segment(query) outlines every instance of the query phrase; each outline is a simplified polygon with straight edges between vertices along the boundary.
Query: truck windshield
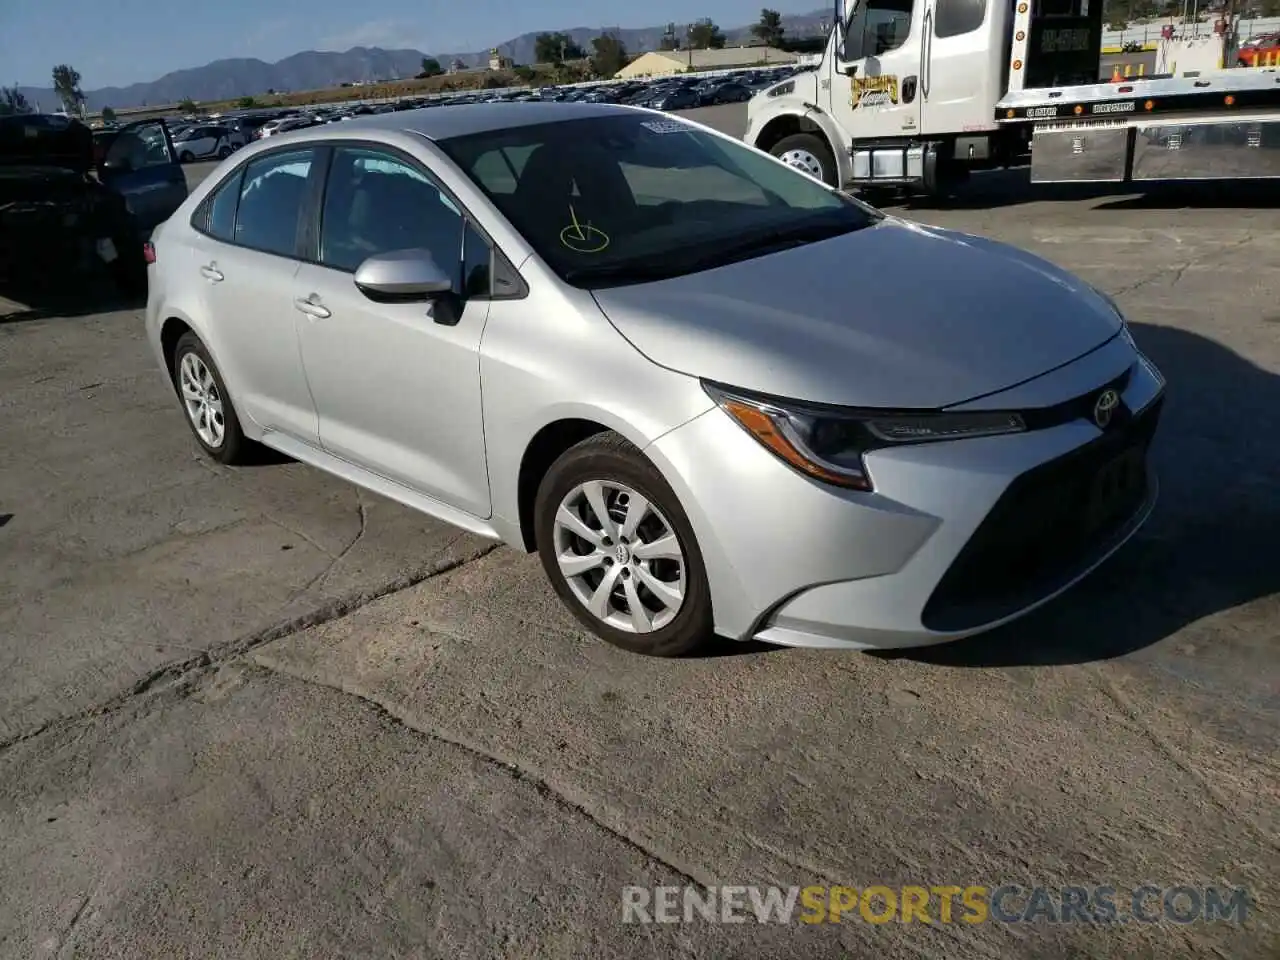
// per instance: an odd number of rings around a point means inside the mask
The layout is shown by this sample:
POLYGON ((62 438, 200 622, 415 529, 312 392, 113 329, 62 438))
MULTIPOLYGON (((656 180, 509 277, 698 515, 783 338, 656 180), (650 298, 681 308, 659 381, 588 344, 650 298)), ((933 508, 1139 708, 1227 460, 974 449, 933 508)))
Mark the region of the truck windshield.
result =
POLYGON ((443 140, 438 144, 474 181, 553 270, 568 283, 583 288, 624 285, 693 272, 862 229, 880 219, 882 214, 744 145, 709 133, 677 119, 637 112, 510 128, 443 140))

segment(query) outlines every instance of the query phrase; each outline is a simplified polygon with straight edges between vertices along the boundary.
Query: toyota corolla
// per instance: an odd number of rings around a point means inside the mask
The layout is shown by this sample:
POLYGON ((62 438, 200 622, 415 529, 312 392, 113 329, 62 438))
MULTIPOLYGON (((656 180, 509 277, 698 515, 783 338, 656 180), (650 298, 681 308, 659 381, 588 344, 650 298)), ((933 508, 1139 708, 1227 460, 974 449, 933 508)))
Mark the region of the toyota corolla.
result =
POLYGON ((928 644, 977 633, 1020 616, 1070 587, 1120 547, 1150 515, 1157 487, 1147 461, 1165 386, 1110 299, 1056 266, 1010 246, 887 216, 725 135, 684 120, 625 106, 535 103, 474 105, 393 113, 269 138, 225 161, 153 238, 146 328, 198 443, 214 459, 234 465, 262 444, 467 530, 539 554, 551 584, 583 625, 629 651, 668 656, 692 651, 715 635, 797 646, 880 648, 928 644))

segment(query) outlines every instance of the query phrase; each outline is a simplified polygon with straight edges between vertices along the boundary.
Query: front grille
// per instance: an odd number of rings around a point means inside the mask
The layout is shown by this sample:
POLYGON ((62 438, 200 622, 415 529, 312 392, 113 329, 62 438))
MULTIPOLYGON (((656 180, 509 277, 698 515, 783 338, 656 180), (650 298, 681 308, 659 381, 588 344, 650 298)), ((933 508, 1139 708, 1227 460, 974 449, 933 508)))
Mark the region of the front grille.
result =
POLYGON ((1137 414, 1115 422, 1102 437, 1059 458, 1039 466, 1014 479, 944 575, 924 609, 922 619, 927 629, 946 632, 969 629, 1007 617, 1060 588, 1097 560, 1141 508, 1148 496, 1147 453, 1164 403, 1162 397, 1137 414))

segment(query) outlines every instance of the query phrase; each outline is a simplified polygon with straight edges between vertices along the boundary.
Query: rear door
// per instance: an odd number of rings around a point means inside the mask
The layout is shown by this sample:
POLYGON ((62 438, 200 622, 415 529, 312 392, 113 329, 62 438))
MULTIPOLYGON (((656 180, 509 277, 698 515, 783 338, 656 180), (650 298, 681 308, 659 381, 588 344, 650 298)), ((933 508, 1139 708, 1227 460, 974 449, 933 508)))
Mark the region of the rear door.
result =
POLYGON ((316 413, 299 357, 298 330, 300 316, 291 303, 294 279, 299 269, 300 226, 319 173, 316 147, 305 146, 265 152, 249 161, 212 191, 192 220, 194 257, 188 262, 189 279, 199 290, 204 314, 211 319, 209 332, 219 363, 242 412, 265 430, 278 432, 315 447, 318 443, 316 413))
POLYGON ((139 231, 145 235, 172 215, 188 196, 188 188, 184 173, 176 157, 171 136, 164 120, 146 120, 125 125, 103 144, 102 158, 98 166, 99 178, 103 183, 122 195, 139 231))

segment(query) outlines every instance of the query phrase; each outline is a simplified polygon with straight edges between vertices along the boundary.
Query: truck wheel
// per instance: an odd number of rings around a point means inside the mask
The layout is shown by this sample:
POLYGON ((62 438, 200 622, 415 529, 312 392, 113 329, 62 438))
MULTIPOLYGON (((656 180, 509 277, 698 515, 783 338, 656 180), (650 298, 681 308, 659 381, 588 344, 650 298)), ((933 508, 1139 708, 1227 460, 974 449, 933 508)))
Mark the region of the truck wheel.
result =
POLYGON ((829 146, 824 138, 815 134, 804 133, 787 136, 774 145, 770 152, 773 156, 811 176, 824 182, 830 186, 838 186, 835 158, 829 146))

